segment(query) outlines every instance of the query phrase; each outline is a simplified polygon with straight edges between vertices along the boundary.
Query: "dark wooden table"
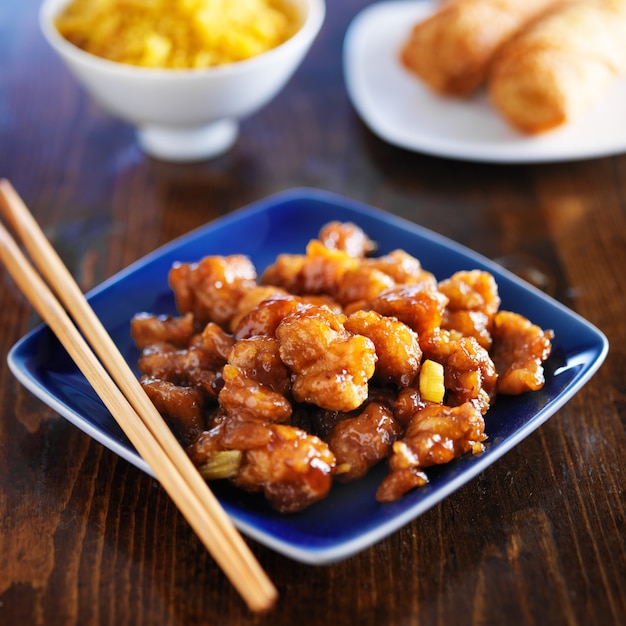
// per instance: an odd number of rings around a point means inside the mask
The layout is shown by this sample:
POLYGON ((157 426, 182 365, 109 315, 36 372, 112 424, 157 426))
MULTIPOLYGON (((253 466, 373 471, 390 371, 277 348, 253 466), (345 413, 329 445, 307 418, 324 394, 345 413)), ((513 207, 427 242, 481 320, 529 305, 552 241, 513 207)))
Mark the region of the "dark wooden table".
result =
POLYGON ((588 385, 544 425, 484 473, 401 530, 366 551, 337 564, 317 567, 296 563, 250 540, 251 548, 280 591, 280 600, 269 616, 252 615, 157 483, 81 432, 24 390, 7 369, 5 356, 12 344, 39 321, 2 269, 0 315, 0 625, 185 625, 199 624, 344 625, 614 625, 626 623, 625 481, 626 359, 626 155, 554 164, 498 165, 465 162, 403 151, 380 141, 359 121, 345 91, 341 62, 342 41, 350 20, 368 3, 363 0, 330 1, 325 24, 312 52, 279 98, 242 124, 242 135, 233 150, 214 161, 183 165, 147 159, 137 148, 132 128, 106 115, 84 95, 38 34, 36 0, 0 3, 0 176, 12 180, 85 290, 169 240, 269 194, 300 185, 326 189, 372 204, 450 237, 494 259, 531 269, 545 290, 602 329, 612 343, 606 362, 588 385))

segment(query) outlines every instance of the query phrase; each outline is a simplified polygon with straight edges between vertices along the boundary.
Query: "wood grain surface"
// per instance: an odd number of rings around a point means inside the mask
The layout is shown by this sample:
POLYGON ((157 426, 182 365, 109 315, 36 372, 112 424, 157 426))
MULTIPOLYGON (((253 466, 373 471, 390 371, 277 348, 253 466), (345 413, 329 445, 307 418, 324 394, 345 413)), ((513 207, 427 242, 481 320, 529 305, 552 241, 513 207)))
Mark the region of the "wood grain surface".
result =
POLYGON ((309 56, 277 100, 243 122, 241 136, 231 152, 211 161, 184 165, 159 162, 140 153, 131 127, 108 116, 84 94, 44 41, 38 29, 36 0, 10 0, 0 3, 0 176, 11 179, 84 289, 88 289, 165 242, 271 193, 303 185, 325 189, 369 203, 444 234, 514 269, 599 327, 611 341, 608 359, 591 381, 544 425, 484 473, 398 532, 351 559, 320 567, 298 564, 250 540, 249 545, 281 593, 277 607, 268 615, 251 614, 158 483, 88 437, 28 393, 9 372, 5 356, 12 345, 38 321, 4 270, 0 269, 0 624, 4 626, 253 625, 466 626, 470 625, 617 626, 626 623, 626 460, 626 155, 565 163, 514 165, 481 164, 433 157, 397 149, 376 138, 359 120, 346 94, 341 62, 343 37, 352 18, 369 3, 364 0, 329 1, 325 25, 309 56))

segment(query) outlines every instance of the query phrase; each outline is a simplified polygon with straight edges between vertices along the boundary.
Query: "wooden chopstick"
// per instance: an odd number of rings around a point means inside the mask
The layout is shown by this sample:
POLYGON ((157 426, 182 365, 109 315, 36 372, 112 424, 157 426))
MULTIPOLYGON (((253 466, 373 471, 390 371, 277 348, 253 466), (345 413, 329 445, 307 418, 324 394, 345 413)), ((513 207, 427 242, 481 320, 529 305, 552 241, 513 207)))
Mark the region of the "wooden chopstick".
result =
POLYGON ((129 366, 106 331, 68 270, 11 184, 6 180, 0 180, 0 207, 4 216, 22 241, 34 262, 74 319, 76 326, 48 286, 26 258, 7 230, 0 223, 0 257, 22 292, 53 331, 148 465, 252 611, 267 611, 277 599, 277 591, 250 551, 247 545, 187 455, 146 394, 129 366), (91 348, 95 350, 102 362, 94 354, 91 348), (82 331, 87 342, 76 327, 82 331))

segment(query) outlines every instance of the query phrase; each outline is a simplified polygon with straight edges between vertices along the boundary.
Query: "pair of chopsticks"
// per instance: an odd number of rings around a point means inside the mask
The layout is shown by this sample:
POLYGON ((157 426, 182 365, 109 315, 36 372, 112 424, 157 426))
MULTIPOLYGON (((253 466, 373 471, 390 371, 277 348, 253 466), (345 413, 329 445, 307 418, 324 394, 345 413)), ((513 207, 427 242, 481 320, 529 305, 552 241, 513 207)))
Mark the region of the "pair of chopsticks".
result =
POLYGON ((157 478, 251 610, 258 612, 268 610, 277 599, 277 591, 256 560, 234 525, 146 394, 132 371, 99 320, 70 273, 9 181, 2 179, 0 183, 0 209, 7 222, 22 242, 41 274, 33 267, 7 229, 0 222, 0 258, 22 292, 60 341, 157 478))

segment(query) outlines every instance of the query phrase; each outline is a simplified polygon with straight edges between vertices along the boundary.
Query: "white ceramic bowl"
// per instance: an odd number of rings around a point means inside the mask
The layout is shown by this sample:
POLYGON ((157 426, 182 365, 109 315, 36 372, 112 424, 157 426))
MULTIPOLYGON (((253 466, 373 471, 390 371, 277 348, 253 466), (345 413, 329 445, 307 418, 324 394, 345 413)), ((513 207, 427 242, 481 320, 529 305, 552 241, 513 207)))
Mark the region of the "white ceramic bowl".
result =
POLYGON ((302 9, 303 23, 299 31, 283 44, 258 56, 236 63, 204 69, 180 70, 143 68, 110 61, 85 52, 62 37, 54 25, 54 19, 69 0, 44 0, 40 10, 40 26, 45 38, 92 97, 110 114, 131 123, 136 127, 139 144, 146 153, 161 159, 173 161, 192 161, 214 157, 228 150, 238 137, 238 121, 255 112, 272 100, 288 81, 303 59, 321 28, 325 14, 325 0, 289 0, 302 9))

